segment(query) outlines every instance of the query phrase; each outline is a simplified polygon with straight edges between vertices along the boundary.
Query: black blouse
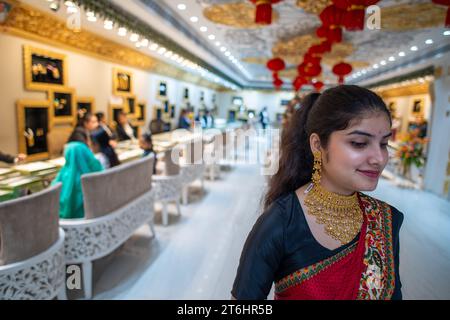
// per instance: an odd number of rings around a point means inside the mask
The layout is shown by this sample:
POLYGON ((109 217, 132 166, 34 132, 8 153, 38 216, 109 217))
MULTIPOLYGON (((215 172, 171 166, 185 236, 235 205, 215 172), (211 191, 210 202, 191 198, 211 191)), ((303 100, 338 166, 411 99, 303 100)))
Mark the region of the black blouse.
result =
MULTIPOLYGON (((296 193, 293 192, 278 199, 258 218, 245 243, 231 294, 237 299, 243 299, 248 300, 253 299, 262 300, 267 298, 273 283, 298 270, 335 255, 358 241, 360 233, 349 243, 334 250, 327 249, 316 241, 309 227, 296 193)), ((403 219, 403 214, 391 205, 392 218, 393 246, 396 279, 394 293, 392 299, 402 299, 399 271, 399 232, 403 219)))

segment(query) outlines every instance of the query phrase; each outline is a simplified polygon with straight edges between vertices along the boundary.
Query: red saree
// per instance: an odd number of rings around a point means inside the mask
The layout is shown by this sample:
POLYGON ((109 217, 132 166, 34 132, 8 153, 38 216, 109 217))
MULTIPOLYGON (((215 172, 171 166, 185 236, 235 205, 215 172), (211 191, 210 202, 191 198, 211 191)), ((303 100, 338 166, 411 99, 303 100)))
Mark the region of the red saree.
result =
POLYGON ((364 214, 364 220, 358 241, 333 256, 296 271, 275 283, 275 300, 354 300, 358 299, 369 300, 390 299, 394 291, 395 283, 395 277, 392 235, 392 219, 390 206, 364 194, 358 193, 360 204, 364 214))

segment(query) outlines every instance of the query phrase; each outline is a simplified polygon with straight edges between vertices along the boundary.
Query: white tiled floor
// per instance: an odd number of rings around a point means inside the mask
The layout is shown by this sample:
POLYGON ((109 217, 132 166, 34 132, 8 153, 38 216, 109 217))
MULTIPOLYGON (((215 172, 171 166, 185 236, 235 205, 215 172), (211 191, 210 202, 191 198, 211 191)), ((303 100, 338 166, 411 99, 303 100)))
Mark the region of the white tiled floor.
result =
MULTIPOLYGON (((229 299, 232 286, 243 244, 248 233, 260 212, 260 202, 265 182, 264 177, 260 175, 258 167, 240 165, 222 175, 221 180, 205 183, 207 192, 203 197, 198 194, 191 198, 191 204, 182 208, 183 213, 181 217, 172 216, 168 227, 161 227, 160 215, 156 217, 156 239, 150 240, 148 227, 143 227, 119 250, 111 257, 98 262, 94 267, 94 299, 229 299)), ((405 220, 401 232, 401 277, 403 284, 404 299, 450 299, 450 203, 429 193, 412 190, 399 189, 386 180, 381 180, 378 189, 371 194, 393 205, 405 214, 405 220)))

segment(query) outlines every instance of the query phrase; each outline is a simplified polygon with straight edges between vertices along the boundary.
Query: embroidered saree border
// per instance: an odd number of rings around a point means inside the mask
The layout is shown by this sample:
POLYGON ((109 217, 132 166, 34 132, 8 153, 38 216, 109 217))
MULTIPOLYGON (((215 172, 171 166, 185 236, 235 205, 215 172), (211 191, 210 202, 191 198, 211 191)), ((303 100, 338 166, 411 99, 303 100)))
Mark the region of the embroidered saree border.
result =
POLYGON ((347 248, 332 256, 324 260, 318 262, 310 266, 301 269, 287 276, 276 282, 275 287, 275 292, 280 293, 294 286, 298 285, 307 280, 311 278, 320 272, 326 269, 342 259, 354 251, 358 243, 358 241, 347 248))

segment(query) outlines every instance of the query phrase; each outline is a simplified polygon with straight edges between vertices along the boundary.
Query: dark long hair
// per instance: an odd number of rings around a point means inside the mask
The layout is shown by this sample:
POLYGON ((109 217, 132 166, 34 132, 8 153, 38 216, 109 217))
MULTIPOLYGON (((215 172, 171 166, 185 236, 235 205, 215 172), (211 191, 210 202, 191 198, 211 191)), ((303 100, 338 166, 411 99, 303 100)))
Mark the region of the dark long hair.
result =
POLYGON ((322 94, 312 93, 302 99, 300 108, 296 110, 288 126, 283 132, 281 142, 279 169, 269 182, 269 189, 265 196, 264 205, 265 210, 278 198, 296 190, 310 181, 313 168, 313 156, 309 141, 311 134, 316 133, 319 137, 322 148, 326 148, 331 134, 335 131, 344 130, 348 127, 351 121, 361 119, 371 113, 386 113, 391 123, 391 115, 383 100, 375 93, 367 89, 353 85, 342 85, 325 90, 322 94))

